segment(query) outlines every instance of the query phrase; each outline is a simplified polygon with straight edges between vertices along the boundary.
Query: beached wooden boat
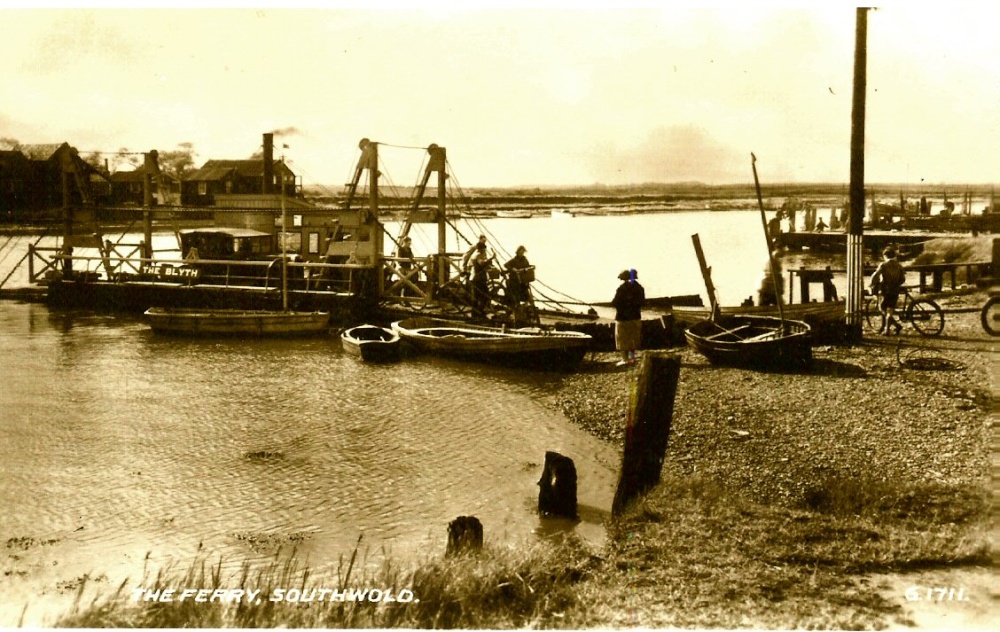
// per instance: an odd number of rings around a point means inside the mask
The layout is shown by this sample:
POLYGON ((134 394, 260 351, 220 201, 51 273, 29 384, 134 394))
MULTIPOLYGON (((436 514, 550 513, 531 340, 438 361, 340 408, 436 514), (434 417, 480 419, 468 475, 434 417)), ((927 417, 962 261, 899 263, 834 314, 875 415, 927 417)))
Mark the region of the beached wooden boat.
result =
MULTIPOLYGON (((811 326, 805 322, 786 318, 784 304, 775 306, 779 317, 741 314, 723 315, 718 305, 710 268, 706 263, 699 236, 694 234, 692 240, 710 302, 709 316, 689 327, 684 333, 688 344, 714 364, 749 367, 768 370, 801 370, 812 366, 812 345, 811 326)), ((756 157, 751 153, 757 199, 770 260, 770 272, 774 285, 775 295, 779 295, 773 246, 767 232, 762 196, 755 164, 756 157)))
POLYGON ((437 319, 417 317, 394 322, 392 326, 402 339, 419 350, 434 354, 491 363, 524 366, 541 369, 572 367, 580 362, 590 347, 592 340, 590 335, 571 331, 556 331, 538 328, 507 329, 474 325, 437 319))
POLYGON ((730 315, 700 321, 687 329, 685 334, 688 344, 714 364, 776 370, 805 369, 812 365, 811 327, 805 322, 764 316, 730 315))
POLYGON ((401 347, 399 334, 392 330, 372 325, 365 324, 348 329, 341 334, 342 345, 345 351, 366 361, 373 362, 390 362, 399 360, 401 347))
MULTIPOLYGON (((700 309, 706 316, 710 310, 705 306, 700 295, 695 294, 682 295, 655 297, 647 297, 643 304, 643 310, 667 311, 682 306, 700 309)), ((593 305, 603 307, 611 307, 611 301, 606 302, 599 302, 593 303, 593 305)), ((691 321, 693 322, 701 318, 695 318, 691 321)))
POLYGON ((329 312, 263 311, 228 309, 198 309, 153 307, 145 311, 144 316, 154 333, 163 334, 210 336, 283 337, 316 335, 324 332, 328 326, 329 312))
MULTIPOLYGON (((814 328, 820 326, 843 322, 845 317, 845 301, 829 301, 808 303, 786 304, 782 307, 783 314, 786 318, 803 321, 814 328)), ((671 309, 676 324, 682 327, 690 326, 711 316, 711 308, 707 306, 694 306, 674 305, 671 309)), ((779 311, 776 305, 762 306, 720 306, 719 311, 723 316, 739 315, 779 317, 779 311)))

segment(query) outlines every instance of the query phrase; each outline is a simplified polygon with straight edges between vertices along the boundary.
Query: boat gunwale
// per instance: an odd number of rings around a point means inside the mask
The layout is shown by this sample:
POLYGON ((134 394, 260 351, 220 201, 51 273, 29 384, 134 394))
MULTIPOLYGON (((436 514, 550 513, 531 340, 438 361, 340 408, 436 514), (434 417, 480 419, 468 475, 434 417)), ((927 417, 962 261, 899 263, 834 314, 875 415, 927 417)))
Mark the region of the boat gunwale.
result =
POLYGON ((409 335, 428 340, 438 340, 447 337, 424 333, 422 330, 430 329, 452 331, 456 333, 450 335, 471 335, 474 340, 499 340, 510 339, 521 340, 554 339, 588 342, 592 340, 592 336, 583 332, 534 328, 524 328, 508 329, 504 331, 494 327, 487 327, 423 317, 417 317, 394 321, 391 326, 402 335, 409 335))

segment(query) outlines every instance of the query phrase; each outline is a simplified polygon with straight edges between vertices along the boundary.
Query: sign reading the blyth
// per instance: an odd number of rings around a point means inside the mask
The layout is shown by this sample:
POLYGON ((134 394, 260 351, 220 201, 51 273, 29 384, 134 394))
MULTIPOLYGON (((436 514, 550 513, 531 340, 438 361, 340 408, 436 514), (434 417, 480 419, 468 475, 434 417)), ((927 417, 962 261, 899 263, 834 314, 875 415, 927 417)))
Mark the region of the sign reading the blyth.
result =
POLYGON ((159 266, 157 274, 159 280, 166 281, 170 281, 174 282, 184 280, 193 281, 198 279, 200 275, 200 270, 196 268, 186 267, 177 267, 166 264, 159 266))

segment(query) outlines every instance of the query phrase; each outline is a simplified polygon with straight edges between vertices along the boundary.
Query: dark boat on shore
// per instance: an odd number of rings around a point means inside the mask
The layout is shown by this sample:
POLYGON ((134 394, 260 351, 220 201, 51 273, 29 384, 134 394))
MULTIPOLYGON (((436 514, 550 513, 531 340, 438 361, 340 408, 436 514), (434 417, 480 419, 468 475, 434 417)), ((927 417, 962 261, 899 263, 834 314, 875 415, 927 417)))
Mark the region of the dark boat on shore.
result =
POLYGON ((733 315, 721 315, 713 319, 705 319, 689 327, 684 334, 690 346, 708 359, 710 363, 729 366, 783 370, 805 369, 812 365, 811 327, 804 322, 765 316, 733 315))
POLYGON ((514 329, 474 325, 437 319, 417 317, 394 322, 392 326, 402 339, 420 351, 445 356, 498 364, 522 366, 541 369, 560 368, 571 368, 580 362, 590 348, 592 340, 591 336, 579 332, 550 330, 535 327, 514 329))
MULTIPOLYGON (((708 317, 690 326, 684 333, 688 344, 714 364, 776 370, 801 370, 812 366, 812 338, 810 325, 804 321, 785 319, 785 307, 780 303, 775 307, 779 317, 742 314, 723 314, 718 304, 710 269, 706 263, 699 236, 694 234, 692 240, 710 301, 710 311, 708 317)), ((770 261, 769 271, 773 284, 775 296, 780 296, 772 245, 767 229, 761 192, 755 164, 757 158, 751 153, 755 185, 770 261)))
MULTIPOLYGON (((696 308, 702 308, 707 312, 704 308, 703 300, 699 294, 690 294, 688 295, 667 296, 659 297, 647 297, 643 304, 643 308, 655 311, 676 309, 677 307, 696 308)), ((612 307, 611 301, 593 303, 593 305, 601 307, 612 307)))
POLYGON ((341 335, 343 349, 348 353, 369 362, 393 362, 399 360, 401 355, 400 337, 395 331, 381 327, 365 324, 345 330, 341 335))
MULTIPOLYGON (((845 301, 832 301, 784 304, 780 313, 776 305, 761 306, 757 305, 743 306, 722 306, 718 308, 723 316, 735 315, 780 317, 781 314, 790 319, 804 321, 812 327, 841 322, 845 319, 845 301)), ((687 326, 711 317, 711 308, 707 306, 694 307, 681 305, 676 305, 671 310, 676 323, 681 326, 687 326)))

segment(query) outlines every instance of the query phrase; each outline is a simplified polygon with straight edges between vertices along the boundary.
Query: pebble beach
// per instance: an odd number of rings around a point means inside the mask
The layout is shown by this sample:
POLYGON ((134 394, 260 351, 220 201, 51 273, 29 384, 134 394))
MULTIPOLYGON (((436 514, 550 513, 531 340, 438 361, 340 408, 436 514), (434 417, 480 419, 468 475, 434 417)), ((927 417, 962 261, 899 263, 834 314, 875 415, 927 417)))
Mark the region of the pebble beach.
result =
MULTIPOLYGON (((924 338, 908 327, 900 336, 879 336, 866 332, 861 344, 814 347, 815 366, 809 373, 771 373, 713 366, 692 349, 680 347, 657 352, 680 354, 682 366, 663 474, 709 476, 757 502, 795 506, 806 500, 814 481, 842 477, 884 481, 986 485, 989 477, 989 419, 997 365, 995 341, 981 329, 978 312, 970 311, 986 300, 983 292, 942 300, 946 313, 946 328, 940 337, 924 338)), ((596 353, 582 371, 565 377, 550 403, 588 431, 616 445, 623 445, 625 414, 641 363, 618 368, 616 353, 596 353)))

